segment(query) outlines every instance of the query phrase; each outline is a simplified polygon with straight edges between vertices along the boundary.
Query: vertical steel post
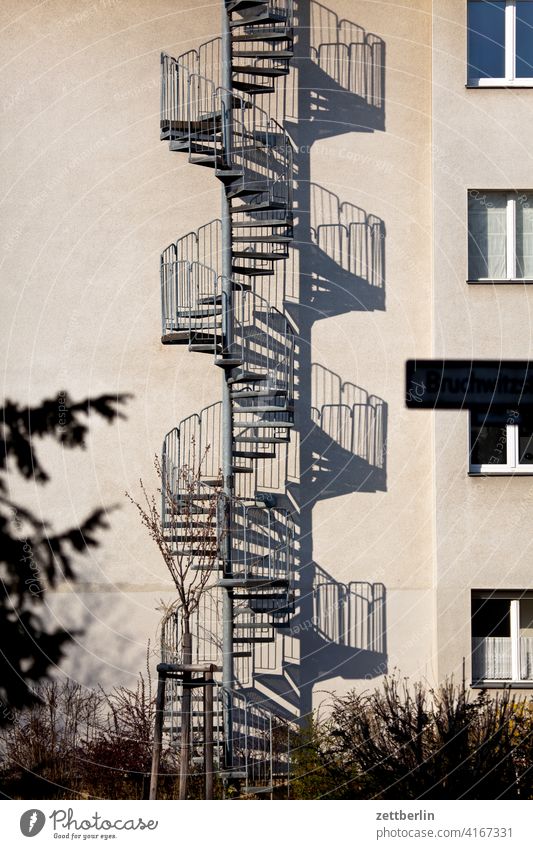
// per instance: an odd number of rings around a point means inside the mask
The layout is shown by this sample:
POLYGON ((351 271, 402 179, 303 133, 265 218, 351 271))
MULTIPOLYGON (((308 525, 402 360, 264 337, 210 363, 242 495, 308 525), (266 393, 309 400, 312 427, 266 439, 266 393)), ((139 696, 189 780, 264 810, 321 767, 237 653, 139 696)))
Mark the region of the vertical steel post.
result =
POLYGON ((160 766, 162 744, 163 724, 165 700, 166 672, 158 671, 158 679, 156 704, 154 738, 152 756, 151 776, 149 798, 152 800, 157 798, 157 789, 160 766))
MULTIPOLYGON (((233 495, 233 434, 231 400, 229 380, 231 372, 227 367, 223 369, 222 404, 222 464, 224 507, 223 550, 224 567, 223 574, 225 578, 232 578, 231 513, 231 506, 233 495)), ((231 770, 233 766, 233 749, 232 692, 234 683, 233 632, 233 598, 231 589, 223 587, 223 678, 224 751, 225 769, 231 770)), ((223 184, 221 196, 222 244, 222 286, 223 304, 222 327, 222 346, 224 354, 231 355, 233 322, 232 255, 231 222, 231 205, 223 184)), ((228 13, 222 0, 222 36, 221 40, 222 82, 222 103, 223 159, 225 167, 232 168, 233 133, 232 118, 232 99, 231 38, 228 13)))
POLYGON ((213 730, 213 709, 214 705, 213 694, 214 685, 212 667, 210 671, 205 673, 204 698, 204 758, 205 780, 205 800, 213 800, 214 743, 213 730))

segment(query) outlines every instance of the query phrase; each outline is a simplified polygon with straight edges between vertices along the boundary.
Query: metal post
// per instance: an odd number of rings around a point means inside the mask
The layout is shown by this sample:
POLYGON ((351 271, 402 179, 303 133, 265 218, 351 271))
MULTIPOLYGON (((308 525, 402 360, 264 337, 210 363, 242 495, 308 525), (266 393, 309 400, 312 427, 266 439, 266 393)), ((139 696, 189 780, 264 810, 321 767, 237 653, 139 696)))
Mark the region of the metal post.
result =
MULTIPOLYGON (((232 577, 231 538, 231 505, 233 494, 233 436, 230 386, 228 382, 231 372, 224 367, 222 394, 222 464, 224 503, 223 551, 224 568, 222 573, 226 579, 232 577)), ((232 742, 233 730, 231 693, 234 683, 233 634, 233 598, 231 589, 223 588, 223 673, 222 678, 223 692, 224 742, 224 768, 230 770, 233 766, 233 747, 232 742)), ((222 284, 223 304, 222 327, 222 346, 224 353, 231 353, 233 322, 232 251, 230 202, 223 187, 221 201, 222 241, 222 284)), ((232 107, 231 39, 228 14, 222 1, 222 36, 221 43, 222 79, 222 114, 225 164, 230 168, 233 143, 232 107)))
POLYGON ((149 796, 150 800, 157 798, 157 788, 162 746, 162 737, 164 713, 166 677, 166 672, 158 671, 158 682, 156 700, 156 707, 154 737, 152 756, 152 760, 150 786, 149 796))
POLYGON ((182 638, 182 653, 184 670, 182 678, 181 721, 179 798, 179 800, 187 799, 188 780, 190 767, 191 743, 191 716, 192 694, 192 675, 190 671, 185 671, 187 666, 192 664, 192 636, 189 630, 189 623, 187 623, 187 629, 182 638))
POLYGON ((205 673, 204 698, 204 755, 205 777, 205 800, 213 800, 214 748, 213 723, 213 692, 214 684, 212 671, 205 673))

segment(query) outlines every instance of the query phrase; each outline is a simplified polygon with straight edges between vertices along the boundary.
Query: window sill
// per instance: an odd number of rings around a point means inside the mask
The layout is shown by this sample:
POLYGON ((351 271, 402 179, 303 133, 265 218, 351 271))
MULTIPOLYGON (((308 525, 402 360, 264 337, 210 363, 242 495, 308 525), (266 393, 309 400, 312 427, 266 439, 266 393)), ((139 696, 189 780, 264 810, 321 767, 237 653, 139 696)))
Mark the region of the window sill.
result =
POLYGON ((526 78, 528 79, 514 80, 509 80, 489 79, 481 81, 470 81, 465 84, 465 89, 526 89, 533 88, 533 79, 526 78))
POLYGON ((533 279, 528 277, 498 277, 494 278, 484 277, 479 280, 468 280, 466 281, 469 286, 531 286, 533 283, 533 279))
POLYGON ((526 681, 513 681, 504 680, 500 681, 472 682, 470 686, 473 689, 500 689, 498 690, 507 689, 533 689, 533 681, 530 680, 526 681))
POLYGON ((533 466, 531 470, 521 471, 510 469, 504 469, 500 471, 482 471, 468 470, 468 477, 522 477, 533 476, 533 466))

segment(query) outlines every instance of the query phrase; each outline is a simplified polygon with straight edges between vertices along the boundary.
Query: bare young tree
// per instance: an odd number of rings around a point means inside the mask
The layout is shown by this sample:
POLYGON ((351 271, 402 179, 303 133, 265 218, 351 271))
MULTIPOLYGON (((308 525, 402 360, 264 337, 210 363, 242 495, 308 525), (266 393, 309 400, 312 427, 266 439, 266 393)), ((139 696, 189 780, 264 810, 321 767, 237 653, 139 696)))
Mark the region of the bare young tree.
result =
MULTIPOLYGON (((176 613, 178 617, 179 637, 181 644, 181 663, 185 666, 192 664, 192 618, 197 611, 203 594, 209 588, 219 555, 220 537, 217 520, 221 498, 221 478, 206 484, 202 474, 208 449, 197 460, 193 440, 190 463, 172 469, 162 466, 157 456, 154 463, 160 484, 156 494, 148 492, 141 478, 140 483, 142 498, 140 502, 127 493, 129 499, 138 510, 142 523, 155 543, 172 577, 177 590, 176 613), (158 496, 162 496, 160 509, 158 496)), ((187 794, 187 782, 190 771, 191 741, 191 699, 190 674, 184 672, 181 705, 180 780, 179 799, 185 799, 187 794)))

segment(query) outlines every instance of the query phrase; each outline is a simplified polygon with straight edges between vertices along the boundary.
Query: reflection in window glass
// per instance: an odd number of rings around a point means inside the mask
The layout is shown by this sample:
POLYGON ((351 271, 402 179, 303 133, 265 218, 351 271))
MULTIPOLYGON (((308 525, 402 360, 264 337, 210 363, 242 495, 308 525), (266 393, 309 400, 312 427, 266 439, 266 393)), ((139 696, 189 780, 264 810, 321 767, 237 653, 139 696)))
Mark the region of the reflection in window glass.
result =
POLYGON ((521 193, 517 195, 516 210, 516 250, 517 276, 523 278, 533 278, 533 193, 521 193))
POLYGON ((472 635, 475 637, 510 637, 510 602, 506 599, 472 599, 472 635))
POLYGON ((506 236, 507 214, 507 194, 503 192, 495 192, 485 193, 474 191, 469 193, 468 236, 469 280, 487 279, 503 279, 507 277, 507 240, 506 236))
POLYGON ((519 426, 519 464, 533 464, 533 419, 529 418, 524 420, 519 426))
POLYGON ((518 0, 516 7, 516 66, 515 73, 516 77, 533 77, 533 2, 530 0, 518 0))
POLYGON ((471 428, 471 465, 498 465, 507 463, 507 446, 506 425, 473 425, 471 428))
POLYGON ((468 4, 468 79, 489 78, 503 78, 505 74, 505 2, 496 2, 492 0, 471 0, 468 4))

